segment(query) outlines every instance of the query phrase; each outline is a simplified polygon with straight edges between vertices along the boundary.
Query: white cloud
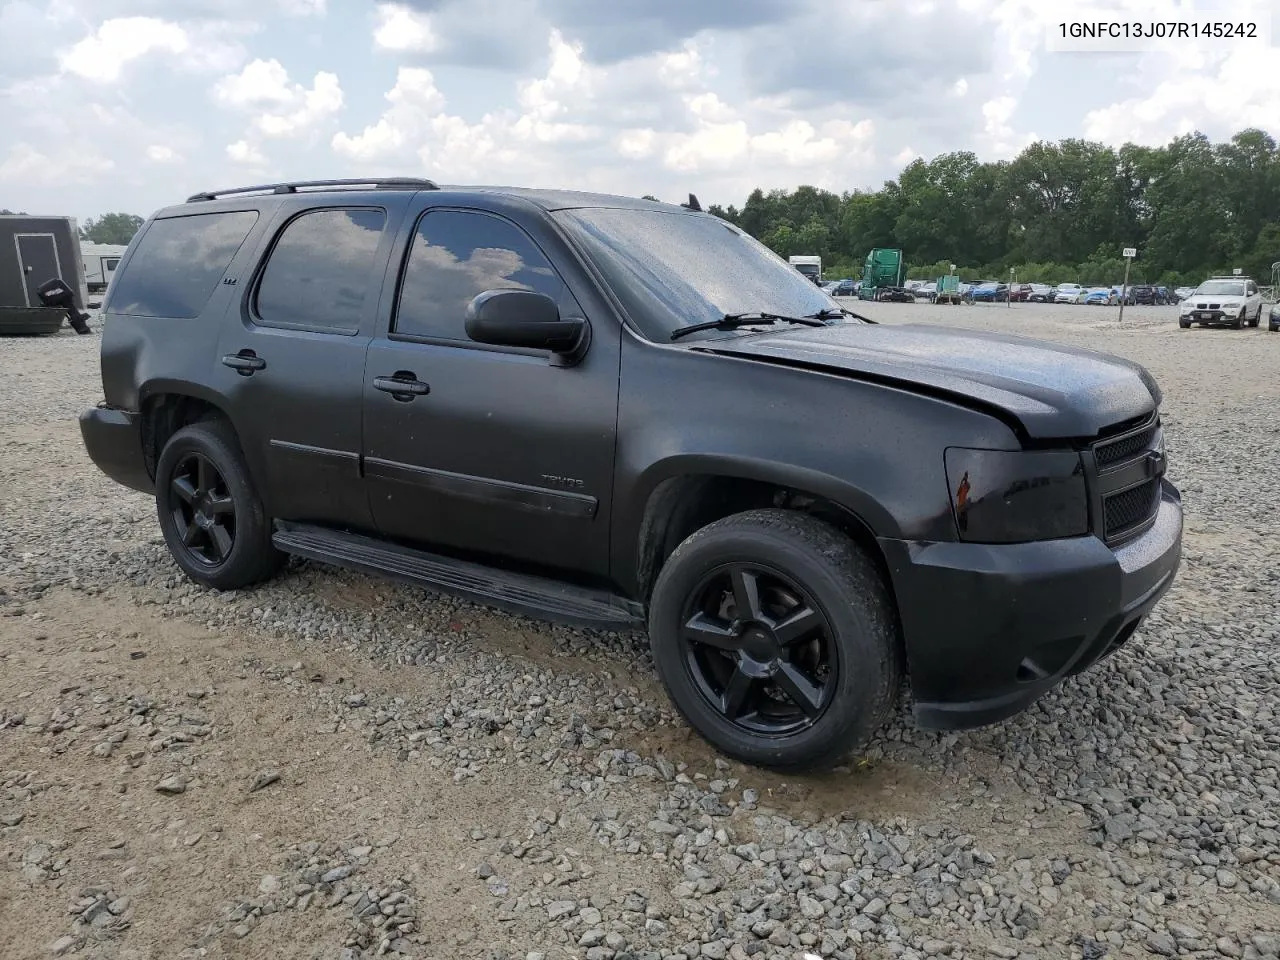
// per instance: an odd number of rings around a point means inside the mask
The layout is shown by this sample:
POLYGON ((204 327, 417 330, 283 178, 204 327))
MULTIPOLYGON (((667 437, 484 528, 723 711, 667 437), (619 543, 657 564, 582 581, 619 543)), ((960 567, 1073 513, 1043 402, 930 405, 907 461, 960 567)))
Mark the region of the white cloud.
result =
POLYGON ((10 148, 8 155, 0 160, 0 183, 24 185, 53 186, 70 182, 90 183, 100 176, 111 172, 115 166, 114 162, 93 148, 77 150, 59 150, 45 153, 26 142, 19 142, 10 148))
POLYGON ((1140 72, 1145 78, 1146 93, 1088 112, 1083 119, 1084 136, 1112 143, 1129 141, 1150 145, 1164 144, 1173 136, 1200 130, 1223 137, 1249 126, 1268 126, 1266 118, 1280 117, 1280 84, 1275 75, 1276 54, 1266 47, 1245 49, 1222 57, 1210 58, 1197 52, 1194 64, 1185 57, 1172 63, 1162 54, 1145 57, 1140 72))
POLYGON ((401 4, 393 3, 380 3, 376 9, 376 26, 374 32, 375 46, 381 49, 402 53, 408 52, 419 53, 432 52, 438 48, 439 42, 433 28, 430 16, 401 4))
POLYGON ((268 137, 283 137, 311 131, 336 115, 343 106, 344 98, 338 77, 332 73, 323 71, 316 74, 310 88, 291 81, 285 68, 276 60, 257 60, 249 62, 239 73, 224 77, 212 88, 215 101, 231 108, 257 113, 252 122, 255 130, 268 137))
POLYGON ((150 17, 128 17, 104 21, 94 33, 76 43, 60 57, 63 69, 95 81, 110 83, 118 80, 125 66, 130 62, 156 51, 181 55, 190 49, 190 40, 186 31, 178 24, 150 17))
POLYGON ((1034 133, 1017 133, 1010 123, 1018 105, 1018 100, 1011 96, 1005 95, 989 100, 982 105, 986 146, 986 154, 993 159, 1010 159, 1037 138, 1034 133))
POLYGON ((157 163, 171 163, 181 159, 177 152, 172 147, 161 144, 155 144, 147 147, 145 153, 149 161, 157 163))
POLYGON ((376 160, 396 153, 409 142, 405 138, 423 134, 431 118, 440 114, 445 104, 444 98, 435 85, 433 76, 429 70, 421 68, 400 67, 394 87, 384 97, 391 105, 381 118, 354 136, 339 131, 332 139, 332 147, 338 153, 355 160, 376 160))
POLYGON ((226 21, 202 21, 185 24, 149 16, 130 16, 103 20, 95 31, 58 54, 58 61, 63 71, 95 82, 113 84, 120 81, 129 65, 153 55, 163 56, 173 67, 190 72, 215 72, 233 69, 243 61, 245 53, 241 37, 256 30, 256 25, 226 21))
POLYGON ((213 91, 215 99, 226 105, 234 107, 253 107, 265 104, 277 105, 294 103, 298 92, 290 85, 288 73, 278 60, 273 59, 268 61, 256 59, 246 65, 239 73, 225 77, 216 83, 213 91))
POLYGON ((266 163, 266 158, 257 147, 242 139, 226 146, 226 154, 233 162, 248 165, 261 165, 266 163))

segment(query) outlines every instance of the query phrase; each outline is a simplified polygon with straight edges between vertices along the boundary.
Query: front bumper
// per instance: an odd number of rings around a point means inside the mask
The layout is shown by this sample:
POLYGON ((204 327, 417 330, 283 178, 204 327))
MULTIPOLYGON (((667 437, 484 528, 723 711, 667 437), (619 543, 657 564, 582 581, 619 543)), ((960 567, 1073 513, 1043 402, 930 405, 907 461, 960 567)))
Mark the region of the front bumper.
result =
POLYGON ((997 722, 1024 710, 1068 676, 1081 672, 1126 643, 1141 621, 1171 585, 1180 562, 1183 519, 1179 491, 1165 480, 1155 521, 1140 537, 1112 549, 1093 536, 1034 543, 998 545, 881 539, 897 597, 906 646, 916 721, 932 729, 963 729, 997 722))
POLYGON ((88 454, 98 468, 111 479, 127 487, 149 494, 154 493, 154 483, 147 469, 142 438, 141 417, 138 413, 104 406, 100 406, 83 411, 79 418, 83 441, 88 454))
POLYGON ((1218 324, 1233 323, 1241 316, 1242 308, 1228 311, 1220 309, 1205 309, 1194 309, 1181 315, 1181 319, 1193 322, 1218 324))

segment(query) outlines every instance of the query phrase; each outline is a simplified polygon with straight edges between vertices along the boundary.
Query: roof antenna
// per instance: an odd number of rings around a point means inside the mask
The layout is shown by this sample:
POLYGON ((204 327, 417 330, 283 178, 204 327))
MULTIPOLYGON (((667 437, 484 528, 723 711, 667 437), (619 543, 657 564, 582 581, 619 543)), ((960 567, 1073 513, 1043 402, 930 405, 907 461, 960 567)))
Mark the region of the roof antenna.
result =
POLYGON ((679 206, 692 211, 702 212, 702 208, 698 200, 694 194, 690 192, 688 202, 679 206))

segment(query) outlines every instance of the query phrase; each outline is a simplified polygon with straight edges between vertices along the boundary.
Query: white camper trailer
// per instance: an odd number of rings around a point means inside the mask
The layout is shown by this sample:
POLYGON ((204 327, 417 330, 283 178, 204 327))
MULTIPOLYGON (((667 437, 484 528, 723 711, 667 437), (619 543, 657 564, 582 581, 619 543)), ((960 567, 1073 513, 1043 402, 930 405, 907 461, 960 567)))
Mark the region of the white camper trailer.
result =
POLYGON ((80 248, 87 288, 89 293, 101 293, 106 290, 123 255, 128 247, 123 245, 99 244, 81 241, 80 248))

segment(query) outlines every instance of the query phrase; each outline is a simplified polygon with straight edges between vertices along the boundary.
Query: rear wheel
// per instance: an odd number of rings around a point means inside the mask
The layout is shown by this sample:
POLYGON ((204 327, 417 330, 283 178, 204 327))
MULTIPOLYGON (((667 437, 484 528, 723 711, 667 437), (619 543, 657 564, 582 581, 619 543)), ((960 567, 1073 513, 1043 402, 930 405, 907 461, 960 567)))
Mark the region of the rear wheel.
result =
POLYGON ((268 578, 278 570, 285 557, 272 546, 270 523, 243 459, 234 430, 224 421, 205 421, 181 428, 166 443, 156 469, 156 499, 160 526, 170 552, 183 571, 195 581, 220 590, 238 589, 268 578))
POLYGON ((1249 324, 1250 328, 1256 328, 1259 326, 1262 310, 1261 304, 1258 308, 1249 324))
POLYGON ((677 548, 660 571, 650 606, 650 639, 657 669, 677 709, 700 734, 723 752, 745 762, 774 768, 799 769, 826 766, 865 743, 890 714, 901 675, 895 618, 891 599, 873 563, 853 542, 824 521, 792 511, 771 509, 751 511, 720 520, 694 533, 677 548))

